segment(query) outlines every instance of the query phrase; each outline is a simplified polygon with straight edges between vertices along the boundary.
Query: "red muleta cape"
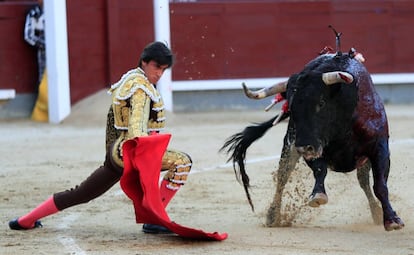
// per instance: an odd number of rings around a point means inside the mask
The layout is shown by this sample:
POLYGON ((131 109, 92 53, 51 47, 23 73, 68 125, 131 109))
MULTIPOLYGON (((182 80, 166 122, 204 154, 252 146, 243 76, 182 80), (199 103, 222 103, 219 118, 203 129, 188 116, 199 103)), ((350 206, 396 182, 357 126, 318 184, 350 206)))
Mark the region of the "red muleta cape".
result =
POLYGON ((220 234, 217 232, 211 233, 207 233, 201 230, 191 228, 183 226, 171 221, 161 201, 159 186, 159 181, 162 158, 165 152, 172 134, 157 134, 155 135, 141 137, 126 141, 123 146, 124 171, 120 181, 121 188, 132 201, 134 206, 137 223, 145 223, 161 225, 169 229, 180 236, 187 238, 203 240, 216 240, 221 241, 227 238, 227 233, 220 234))

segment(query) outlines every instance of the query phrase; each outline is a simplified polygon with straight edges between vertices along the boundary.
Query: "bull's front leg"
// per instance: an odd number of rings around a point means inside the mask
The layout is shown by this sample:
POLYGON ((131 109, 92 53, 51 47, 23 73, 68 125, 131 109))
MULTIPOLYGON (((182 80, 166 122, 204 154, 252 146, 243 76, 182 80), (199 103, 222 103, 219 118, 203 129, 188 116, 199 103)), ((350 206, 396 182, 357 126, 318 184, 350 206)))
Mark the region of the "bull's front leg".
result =
POLYGON ((282 211, 281 213, 282 198, 285 187, 286 184, 300 157, 296 150, 288 141, 288 136, 286 135, 284 140, 284 144, 279 162, 279 166, 278 170, 273 173, 273 178, 276 185, 276 191, 272 202, 269 207, 267 212, 266 223, 266 227, 278 227, 289 226, 291 222, 283 222, 282 211))
POLYGON ((374 183, 373 187, 374 193, 381 203, 383 211, 383 221, 384 227, 386 231, 397 230, 403 228, 404 224, 393 209, 389 201, 387 183, 389 172, 390 166, 390 162, 388 144, 388 140, 384 138, 383 140, 379 139, 377 143, 376 153, 370 159, 372 166, 373 175, 374 183))
POLYGON ((328 197, 326 193, 324 184, 325 178, 327 174, 327 164, 324 159, 320 158, 317 158, 317 159, 306 161, 307 165, 312 169, 315 180, 315 184, 311 196, 310 194, 308 205, 312 207, 319 207, 319 206, 327 203, 328 201, 328 197))

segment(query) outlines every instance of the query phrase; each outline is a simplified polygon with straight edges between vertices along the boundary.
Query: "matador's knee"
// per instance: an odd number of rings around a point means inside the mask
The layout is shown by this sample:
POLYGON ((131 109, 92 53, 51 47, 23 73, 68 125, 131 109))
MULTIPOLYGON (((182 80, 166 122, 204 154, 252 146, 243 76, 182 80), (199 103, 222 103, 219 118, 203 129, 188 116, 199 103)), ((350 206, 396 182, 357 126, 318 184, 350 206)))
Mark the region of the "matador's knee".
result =
POLYGON ((169 163, 168 172, 164 175, 164 180, 168 181, 167 188, 171 189, 172 190, 178 190, 181 186, 185 184, 190 171, 192 166, 192 161, 189 155, 186 154, 181 152, 170 152, 175 154, 174 157, 175 159, 173 163, 171 159, 168 159, 169 163))

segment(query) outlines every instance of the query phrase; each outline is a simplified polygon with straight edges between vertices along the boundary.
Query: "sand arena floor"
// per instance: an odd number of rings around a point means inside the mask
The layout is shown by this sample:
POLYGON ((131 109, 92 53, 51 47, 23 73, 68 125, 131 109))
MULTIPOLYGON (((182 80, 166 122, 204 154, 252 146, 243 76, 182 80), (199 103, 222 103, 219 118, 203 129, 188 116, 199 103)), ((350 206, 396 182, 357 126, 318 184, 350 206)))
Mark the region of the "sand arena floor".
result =
MULTIPOLYGON (((292 227, 278 228, 267 228, 263 226, 267 207, 271 201, 274 191, 271 173, 276 170, 286 123, 272 128, 265 136, 250 147, 247 157, 247 169, 253 186, 251 194, 257 211, 252 212, 246 200, 242 186, 237 182, 231 165, 226 163, 226 155, 218 153, 225 139, 251 123, 269 119, 274 114, 260 111, 242 112, 231 111, 200 113, 167 113, 167 131, 173 134, 170 146, 188 153, 193 157, 194 165, 188 183, 179 191, 167 210, 172 219, 181 224, 209 231, 228 232, 229 238, 221 242, 204 242, 188 240, 173 236, 148 235, 141 232, 141 225, 135 224, 132 204, 117 184, 106 194, 88 204, 71 208, 42 220, 44 228, 27 231, 11 231, 8 227, 8 221, 27 212, 54 192, 73 187, 85 178, 102 163, 104 154, 105 119, 110 98, 102 91, 74 105, 71 115, 62 123, 58 125, 37 123, 26 120, 2 121, 0 127, 1 136, 0 199, 1 234, 0 255, 65 254, 99 255, 106 254, 181 254, 337 254, 414 255, 414 105, 390 105, 386 107, 390 126, 391 172, 388 183, 391 203, 407 226, 400 231, 388 232, 372 222, 365 196, 358 185, 355 172, 344 174, 329 172, 326 181, 329 203, 317 209, 302 207, 303 199, 294 198, 302 209, 296 216, 292 227)), ((310 193, 313 183, 313 178, 308 168, 301 163, 292 177, 292 184, 310 193)))

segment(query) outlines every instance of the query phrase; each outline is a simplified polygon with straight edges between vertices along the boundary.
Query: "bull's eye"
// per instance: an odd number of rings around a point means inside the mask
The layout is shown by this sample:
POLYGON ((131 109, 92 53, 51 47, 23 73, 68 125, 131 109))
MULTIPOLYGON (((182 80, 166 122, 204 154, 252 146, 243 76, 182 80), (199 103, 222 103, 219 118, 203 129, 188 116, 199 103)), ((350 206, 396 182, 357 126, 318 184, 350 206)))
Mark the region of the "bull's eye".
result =
POLYGON ((316 108, 316 112, 318 112, 324 107, 326 103, 324 99, 321 99, 318 104, 316 108))
POLYGON ((324 99, 321 99, 319 103, 319 107, 321 108, 325 106, 326 103, 324 99))

